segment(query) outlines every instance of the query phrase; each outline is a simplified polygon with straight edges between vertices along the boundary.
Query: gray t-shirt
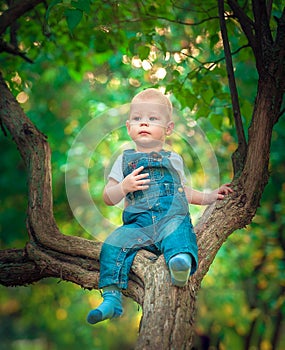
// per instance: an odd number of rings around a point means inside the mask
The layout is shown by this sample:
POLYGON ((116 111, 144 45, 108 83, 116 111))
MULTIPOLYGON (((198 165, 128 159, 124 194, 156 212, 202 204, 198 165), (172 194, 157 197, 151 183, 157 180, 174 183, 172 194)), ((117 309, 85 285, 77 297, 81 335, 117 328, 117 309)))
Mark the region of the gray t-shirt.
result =
MULTIPOLYGON (((174 168, 178 173, 180 177, 181 183, 184 186, 186 184, 187 180, 185 175, 183 159, 180 155, 174 152, 171 152, 169 158, 171 163, 174 168)), ((112 168, 108 176, 108 179, 112 178, 118 182, 121 182, 124 178, 123 173, 123 169, 122 164, 123 154, 121 154, 116 160, 114 163, 112 168)))

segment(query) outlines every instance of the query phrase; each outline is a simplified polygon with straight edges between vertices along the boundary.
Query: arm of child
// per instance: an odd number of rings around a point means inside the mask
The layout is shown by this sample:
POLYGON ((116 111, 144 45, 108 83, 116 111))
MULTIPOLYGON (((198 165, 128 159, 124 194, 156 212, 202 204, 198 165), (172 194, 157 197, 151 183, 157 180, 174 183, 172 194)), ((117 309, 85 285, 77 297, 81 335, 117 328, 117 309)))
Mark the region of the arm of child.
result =
POLYGON ((119 182, 112 178, 110 178, 104 189, 103 194, 103 199, 105 203, 110 206, 116 205, 118 203, 125 197, 127 193, 132 192, 139 190, 145 190, 150 186, 146 185, 149 183, 150 179, 145 179, 150 175, 147 173, 140 174, 144 167, 142 166, 133 171, 133 172, 124 178, 122 182, 119 182))
POLYGON ((195 190, 190 187, 184 187, 186 196, 187 199, 189 204, 202 205, 207 205, 211 204, 217 200, 221 200, 225 198, 226 195, 233 192, 233 191, 230 186, 230 184, 224 184, 217 189, 213 191, 208 193, 195 190))

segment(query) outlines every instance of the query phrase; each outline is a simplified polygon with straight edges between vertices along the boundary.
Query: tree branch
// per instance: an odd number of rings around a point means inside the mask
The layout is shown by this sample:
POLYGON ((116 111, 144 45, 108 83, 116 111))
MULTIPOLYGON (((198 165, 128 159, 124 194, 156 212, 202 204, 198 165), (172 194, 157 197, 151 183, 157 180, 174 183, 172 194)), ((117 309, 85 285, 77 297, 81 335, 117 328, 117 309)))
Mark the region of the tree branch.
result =
POLYGON ((267 11, 267 15, 269 19, 271 16, 272 10, 273 0, 268 0, 267 3, 266 7, 267 11))
MULTIPOLYGON (((26 166, 28 180, 28 212, 27 225, 30 241, 23 250, 10 250, 2 251, 0 255, 0 263, 1 267, 0 282, 4 285, 21 285, 33 282, 48 277, 54 277, 74 282, 86 288, 98 288, 99 258, 102 244, 93 240, 89 240, 74 236, 65 236, 59 230, 54 219, 53 208, 51 178, 50 149, 45 136, 38 130, 26 116, 18 103, 8 88, 0 73, 0 120, 11 134, 26 166), (16 274, 13 279, 14 269, 16 274), (18 267, 23 264, 24 268, 18 267)), ((130 286, 126 294, 141 304, 144 296, 143 279, 147 271, 147 267, 151 260, 148 254, 141 253, 135 260, 130 278, 130 286)))
POLYGON ((268 10, 265 0, 252 0, 252 4, 255 21, 255 32, 256 42, 260 44, 258 44, 258 53, 256 59, 258 64, 258 68, 259 74, 263 74, 264 70, 268 69, 270 62, 272 58, 272 48, 273 40, 271 32, 269 23, 268 10))
POLYGON ((11 24, 19 18, 25 13, 29 11, 39 4, 46 2, 43 0, 23 0, 15 3, 12 7, 5 11, 4 11, 0 17, 0 36, 2 35, 11 24))
POLYGON ((239 175, 243 168, 247 149, 247 145, 243 126, 242 122, 240 109, 238 95, 235 78, 230 47, 226 26, 226 23, 224 15, 224 0, 218 0, 218 4, 221 30, 225 55, 226 65, 231 96, 231 99, 233 108, 233 112, 236 128, 238 140, 238 147, 233 156, 233 163, 235 177, 239 175))
POLYGON ((285 29, 285 6, 283 9, 282 16, 279 18, 275 18, 278 24, 276 37, 275 44, 276 45, 284 48, 285 44, 284 45, 285 29))
POLYGON ((96 266, 92 260, 61 254, 43 249, 36 245, 32 243, 28 243, 26 247, 27 254, 32 261, 36 264, 41 271, 41 275, 43 274, 50 277, 55 277, 78 284, 85 288, 92 289, 98 287, 99 272, 98 261, 96 266))
POLYGON ((9 250, 4 250, 0 251, 0 267, 1 265, 0 274, 0 283, 5 286, 27 285, 37 281, 45 277, 48 277, 48 275, 42 274, 40 269, 35 263, 35 262, 28 257, 25 249, 11 249, 9 250))
POLYGON ((254 22, 247 16, 243 10, 235 0, 227 0, 227 2, 232 10, 234 14, 234 16, 238 19, 241 26, 246 36, 253 51, 255 58, 256 58, 257 66, 257 68, 260 63, 258 57, 259 57, 258 52, 257 41, 254 32, 254 22))
POLYGON ((17 28, 16 20, 20 17, 25 13, 32 9, 40 3, 45 2, 44 0, 26 0, 22 1, 19 1, 15 3, 13 2, 11 7, 8 10, 4 11, 0 17, 0 52, 6 52, 13 55, 18 56, 30 63, 33 63, 33 61, 27 57, 25 53, 20 50, 17 44, 16 30, 17 28), (10 43, 5 42, 1 37, 5 32, 8 27, 10 27, 10 43))
MULTIPOLYGON (((278 24, 276 36, 273 51, 274 49, 275 58, 274 58, 278 63, 277 62, 278 69, 274 72, 273 73, 274 77, 279 75, 284 76, 285 68, 285 6, 282 13, 282 16, 277 20, 278 24)), ((285 81, 281 79, 278 83, 281 91, 285 92, 285 81)), ((284 113, 284 109, 283 111, 281 111, 277 119, 284 113)))
POLYGON ((0 39, 0 52, 6 52, 15 56, 18 56, 22 58, 28 62, 29 63, 34 63, 32 62, 34 61, 27 57, 25 53, 19 50, 20 49, 12 44, 8 43, 0 39))

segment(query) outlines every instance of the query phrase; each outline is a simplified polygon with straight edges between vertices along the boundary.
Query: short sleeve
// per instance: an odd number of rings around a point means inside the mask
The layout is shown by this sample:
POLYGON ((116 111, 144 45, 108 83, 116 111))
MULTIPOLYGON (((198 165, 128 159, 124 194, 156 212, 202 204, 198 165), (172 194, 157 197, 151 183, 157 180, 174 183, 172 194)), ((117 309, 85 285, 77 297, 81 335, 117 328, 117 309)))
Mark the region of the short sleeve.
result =
POLYGON ((178 173, 180 177, 181 182, 183 186, 187 183, 187 180, 184 169, 184 163, 182 157, 178 154, 174 152, 171 152, 170 159, 172 165, 178 173))
POLYGON ((122 161, 123 155, 121 154, 116 160, 114 163, 108 176, 108 179, 112 178, 113 179, 119 182, 121 182, 122 181, 124 177, 123 178, 122 161))

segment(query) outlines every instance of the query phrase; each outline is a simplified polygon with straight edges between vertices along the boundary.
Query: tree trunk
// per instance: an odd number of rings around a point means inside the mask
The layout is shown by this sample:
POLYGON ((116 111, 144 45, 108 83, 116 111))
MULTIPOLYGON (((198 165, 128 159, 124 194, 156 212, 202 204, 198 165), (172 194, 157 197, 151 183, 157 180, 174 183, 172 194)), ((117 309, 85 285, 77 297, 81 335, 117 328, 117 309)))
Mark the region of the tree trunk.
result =
POLYGON ((136 345, 136 349, 189 349, 192 342, 195 311, 196 292, 197 288, 191 282, 183 288, 175 287, 171 285, 169 272, 165 265, 162 255, 155 263, 149 265, 147 272, 144 279, 145 285, 145 295, 143 303, 143 315, 140 328, 140 336, 136 345))

